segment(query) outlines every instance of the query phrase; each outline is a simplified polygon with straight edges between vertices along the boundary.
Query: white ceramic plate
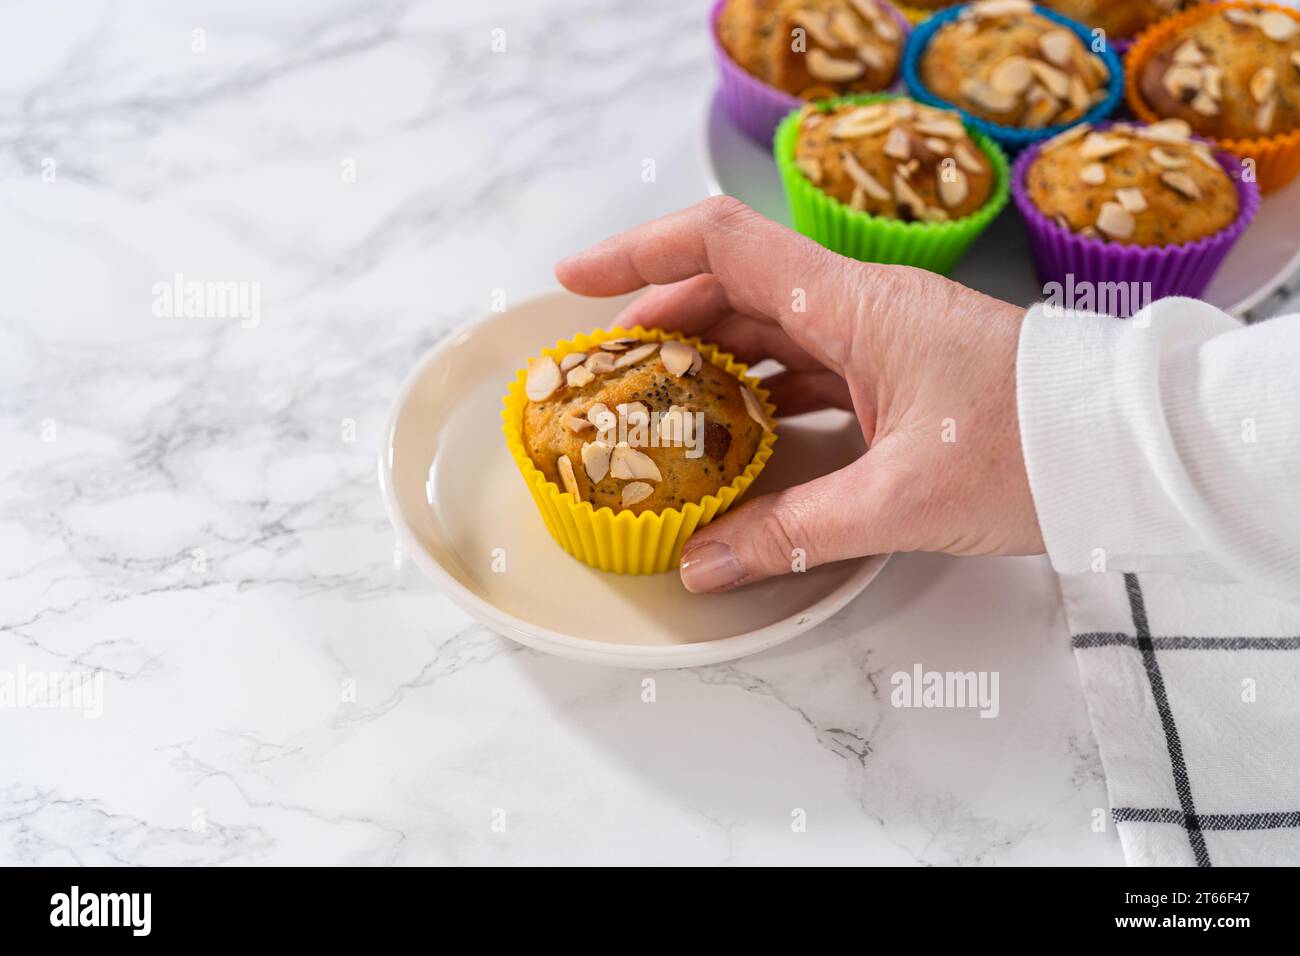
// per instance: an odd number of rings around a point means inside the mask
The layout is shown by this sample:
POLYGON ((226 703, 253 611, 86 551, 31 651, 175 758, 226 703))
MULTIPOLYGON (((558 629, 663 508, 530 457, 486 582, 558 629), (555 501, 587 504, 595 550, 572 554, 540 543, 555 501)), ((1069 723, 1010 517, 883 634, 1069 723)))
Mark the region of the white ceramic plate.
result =
MULTIPOLYGON (((540 297, 451 333, 421 359, 401 388, 388 418, 378 471, 386 509, 405 552, 453 600, 493 630, 538 649, 582 661, 648 669, 710 664, 751 654, 789 640, 835 613, 865 588, 885 564, 887 556, 872 557, 791 575, 719 596, 693 595, 684 590, 676 573, 634 577, 598 572, 573 559, 552 541, 503 441, 500 414, 505 387, 528 356, 576 333, 610 325, 629 298, 596 300, 557 293, 540 297), (493 571, 494 549, 504 549, 505 571, 493 571)), ((865 450, 855 420, 842 412, 824 412, 781 421, 775 453, 747 498, 796 484, 845 465, 865 450)))
MULTIPOLYGON (((1300 179, 1278 192, 1266 196, 1259 214, 1229 255, 1206 292, 1205 300, 1239 317, 1262 302, 1300 270, 1300 251, 1296 222, 1300 217, 1300 179)), ((735 196, 766 216, 788 226, 792 223, 782 186, 770 153, 740 132, 724 115, 716 97, 706 115, 704 159, 710 193, 735 196)), ((1041 284, 1035 274, 1024 231, 1011 201, 953 271, 952 278, 1003 300, 1027 306, 1042 298, 1041 284)))

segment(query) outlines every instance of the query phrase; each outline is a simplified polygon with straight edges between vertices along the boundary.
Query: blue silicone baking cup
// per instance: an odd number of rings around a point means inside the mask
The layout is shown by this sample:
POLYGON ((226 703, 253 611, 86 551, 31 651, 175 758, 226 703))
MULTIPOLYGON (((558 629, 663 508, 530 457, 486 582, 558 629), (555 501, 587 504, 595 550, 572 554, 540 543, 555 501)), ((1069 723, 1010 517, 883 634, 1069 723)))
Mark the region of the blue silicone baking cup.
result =
MULTIPOLYGON (((919 74, 920 59, 929 42, 940 28, 957 19, 970 3, 941 11, 914 27, 904 52, 902 75, 909 94, 916 100, 931 106, 960 112, 966 124, 993 139, 1010 152, 1015 153, 1032 144, 1045 141, 1080 123, 1096 124, 1107 119, 1121 103, 1124 90, 1123 65, 1109 42, 1100 54, 1110 74, 1106 98, 1074 122, 1035 129, 1026 129, 992 123, 940 98, 923 86, 919 74)), ((1091 50, 1092 32, 1084 25, 1050 10, 1035 5, 1034 12, 1075 32, 1087 49, 1091 50)))

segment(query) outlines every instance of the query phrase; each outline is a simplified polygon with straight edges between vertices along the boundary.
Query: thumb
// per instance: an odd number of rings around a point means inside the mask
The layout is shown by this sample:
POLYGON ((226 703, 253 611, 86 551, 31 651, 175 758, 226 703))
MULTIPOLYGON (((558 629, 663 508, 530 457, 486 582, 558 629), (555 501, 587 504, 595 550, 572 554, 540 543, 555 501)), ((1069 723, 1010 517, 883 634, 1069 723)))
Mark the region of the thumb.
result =
POLYGON ((891 551, 893 510, 887 488, 890 470, 883 456, 867 454, 844 468, 804 484, 754 499, 693 535, 685 545, 679 568, 684 587, 695 593, 724 591, 769 577, 838 560, 891 551))

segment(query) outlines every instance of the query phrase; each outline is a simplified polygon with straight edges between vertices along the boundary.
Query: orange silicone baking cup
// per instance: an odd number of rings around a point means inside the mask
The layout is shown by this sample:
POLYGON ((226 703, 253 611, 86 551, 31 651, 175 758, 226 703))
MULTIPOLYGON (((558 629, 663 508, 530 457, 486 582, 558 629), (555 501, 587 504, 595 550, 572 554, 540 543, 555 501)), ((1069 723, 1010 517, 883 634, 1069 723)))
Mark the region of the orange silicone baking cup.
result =
MULTIPOLYGON (((1194 7, 1183 13, 1158 22, 1139 35, 1125 58, 1126 96, 1130 108, 1143 121, 1153 123, 1160 120, 1141 95, 1139 81, 1143 69, 1158 49, 1180 29, 1226 8, 1259 9, 1278 11, 1300 21, 1300 11, 1276 4, 1265 3, 1223 2, 1194 7)), ((1257 182, 1262 192, 1276 191, 1300 174, 1300 128, 1283 134, 1255 139, 1211 139, 1217 147, 1255 162, 1257 182)))

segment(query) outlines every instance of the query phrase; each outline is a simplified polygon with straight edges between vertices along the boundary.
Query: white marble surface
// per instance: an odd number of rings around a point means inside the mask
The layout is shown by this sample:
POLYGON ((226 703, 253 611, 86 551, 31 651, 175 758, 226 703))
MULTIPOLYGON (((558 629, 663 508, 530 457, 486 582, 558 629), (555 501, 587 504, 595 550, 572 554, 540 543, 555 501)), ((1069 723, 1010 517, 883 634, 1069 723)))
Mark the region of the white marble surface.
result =
POLYGON ((1091 827, 1106 792, 1077 681, 1055 580, 1044 561, 899 556, 863 596, 813 635, 737 664, 657 674, 657 702, 642 703, 640 673, 589 668, 531 653, 482 629, 395 556, 373 474, 379 427, 400 377, 447 328, 486 310, 495 288, 514 300, 549 287, 554 259, 602 235, 701 198, 700 125, 713 80, 703 25, 706 0, 447 3, 335 0, 299 4, 133 3, 33 4, 10 10, 0 40, 0 275, 0 672, 102 674, 102 717, 67 708, 0 708, 0 863, 1121 863, 1117 839, 1091 827), (968 710, 901 710, 889 706, 889 675, 919 662, 929 669, 999 671, 1002 713, 989 721, 968 710), (151 287, 174 276, 261 283, 262 315, 255 329, 231 319, 155 318, 151 287), (191 51, 193 29, 206 29, 207 52, 191 51), (506 52, 489 52, 496 28, 505 30, 506 52), (657 181, 641 181, 645 158, 656 160, 657 181))

